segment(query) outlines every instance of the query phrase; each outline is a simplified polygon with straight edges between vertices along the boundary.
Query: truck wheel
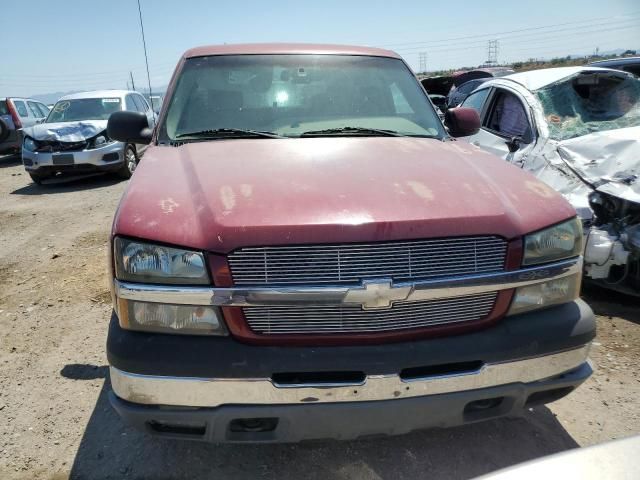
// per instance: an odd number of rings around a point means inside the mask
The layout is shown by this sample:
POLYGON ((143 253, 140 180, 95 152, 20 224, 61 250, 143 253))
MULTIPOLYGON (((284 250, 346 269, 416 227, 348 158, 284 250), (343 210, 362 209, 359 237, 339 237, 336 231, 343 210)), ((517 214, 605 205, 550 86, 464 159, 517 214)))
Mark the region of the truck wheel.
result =
POLYGON ((131 177, 134 172, 138 162, 138 159, 134 147, 130 145, 128 145, 125 150, 124 156, 125 160, 121 168, 116 172, 120 177, 127 179, 131 177))
POLYGON ((7 123, 1 118, 0 119, 0 142, 3 142, 9 135, 9 127, 7 123))
POLYGON ((29 172, 29 176, 31 177, 32 181, 38 185, 42 185, 43 180, 44 180, 50 177, 52 175, 45 174, 41 174, 29 172))

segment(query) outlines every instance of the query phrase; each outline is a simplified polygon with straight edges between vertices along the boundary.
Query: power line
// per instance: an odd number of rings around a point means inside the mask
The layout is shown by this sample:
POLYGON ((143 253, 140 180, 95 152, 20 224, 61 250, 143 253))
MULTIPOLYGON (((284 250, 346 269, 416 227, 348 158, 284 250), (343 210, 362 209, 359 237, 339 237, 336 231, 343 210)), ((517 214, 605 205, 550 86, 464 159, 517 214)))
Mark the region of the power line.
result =
MULTIPOLYGON (((604 31, 609 32, 611 27, 618 29, 633 27, 637 28, 637 21, 633 19, 622 21, 596 24, 588 26, 576 27, 569 29, 563 29, 532 34, 507 36, 499 36, 500 40, 505 41, 510 41, 512 39, 523 39, 520 43, 524 42, 529 43, 531 39, 540 38, 550 38, 547 34, 559 32, 565 32, 562 36, 566 36, 575 35, 581 33, 587 33, 600 32, 604 31), (593 27, 600 27, 604 26, 609 27, 605 29, 589 30, 593 27), (576 32, 570 30, 580 29, 576 32)), ((487 40, 477 40, 475 41, 450 43, 446 45, 438 45, 434 48, 430 47, 429 51, 439 51, 443 50, 447 51, 453 49, 452 45, 459 45, 463 49, 476 45, 480 46, 485 45, 487 40)), ((411 47, 395 49, 400 52, 405 52, 423 50, 427 44, 419 47, 411 47)))
MULTIPOLYGON (((509 39, 501 39, 501 44, 502 48, 516 46, 521 44, 525 44, 528 46, 542 44, 551 41, 557 41, 557 39, 564 39, 567 37, 575 37, 575 33, 568 33, 552 36, 547 36, 531 39, 510 41, 509 39)), ((468 44, 463 46, 453 47, 437 48, 429 49, 429 52, 434 54, 443 52, 447 54, 455 51, 476 49, 480 50, 482 49, 486 51, 486 40, 482 43, 468 44)), ((610 32, 610 29, 583 30, 584 34, 606 33, 610 32)), ((637 29, 637 24, 617 27, 617 30, 637 29)), ((417 52, 404 52, 400 51, 399 53, 405 55, 417 52)), ((584 42, 585 38, 580 38, 579 41, 584 42)))
POLYGON ((409 45, 429 44, 451 42, 451 41, 468 39, 472 38, 477 39, 480 37, 492 37, 514 33, 539 30, 556 27, 579 24, 612 19, 628 17, 638 15, 640 11, 634 11, 626 14, 616 15, 616 16, 593 18, 577 21, 533 27, 519 29, 507 31, 502 31, 477 35, 472 35, 442 39, 431 41, 410 42, 391 44, 387 44, 381 47, 395 47, 409 45))
POLYGON ((487 50, 487 65, 498 65, 498 54, 499 42, 496 38, 495 40, 489 40, 487 50))
POLYGON ((420 52, 419 56, 420 68, 420 72, 426 72, 427 70, 427 53, 425 52, 420 52))
POLYGON ((138 5, 140 24, 142 36, 144 50, 146 67, 148 80, 149 94, 149 98, 151 102, 151 108, 154 112, 153 105, 153 101, 151 97, 152 96, 150 76, 149 71, 149 67, 147 53, 145 37, 140 4, 140 0, 138 0, 138 5))

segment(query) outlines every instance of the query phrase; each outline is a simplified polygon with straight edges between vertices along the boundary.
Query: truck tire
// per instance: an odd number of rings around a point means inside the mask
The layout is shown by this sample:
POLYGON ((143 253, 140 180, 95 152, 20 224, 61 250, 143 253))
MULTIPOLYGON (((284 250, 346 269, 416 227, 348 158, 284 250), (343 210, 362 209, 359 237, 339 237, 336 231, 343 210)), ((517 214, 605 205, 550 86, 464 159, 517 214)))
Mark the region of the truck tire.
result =
POLYGON ((138 158, 135 149, 132 145, 127 145, 124 152, 124 162, 120 169, 116 172, 120 177, 127 179, 131 177, 136 167, 138 162, 138 158))
POLYGON ((44 180, 51 177, 51 175, 49 174, 41 174, 29 172, 29 175, 34 183, 38 185, 42 185, 43 180, 44 180))
POLYGON ((2 142, 8 138, 9 134, 9 127, 7 123, 1 118, 0 119, 0 142, 2 142))

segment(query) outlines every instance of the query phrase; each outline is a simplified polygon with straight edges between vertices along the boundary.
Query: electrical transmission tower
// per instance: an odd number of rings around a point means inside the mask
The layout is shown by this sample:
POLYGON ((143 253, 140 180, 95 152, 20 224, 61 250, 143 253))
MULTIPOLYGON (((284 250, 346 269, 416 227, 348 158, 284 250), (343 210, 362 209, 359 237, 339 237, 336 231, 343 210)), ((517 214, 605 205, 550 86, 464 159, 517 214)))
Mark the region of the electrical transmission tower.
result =
POLYGON ((486 62, 488 66, 493 66, 498 64, 498 58, 499 42, 497 39, 488 41, 487 58, 487 62, 486 62))
POLYGON ((420 52, 419 55, 420 73, 425 73, 427 69, 427 52, 420 52))

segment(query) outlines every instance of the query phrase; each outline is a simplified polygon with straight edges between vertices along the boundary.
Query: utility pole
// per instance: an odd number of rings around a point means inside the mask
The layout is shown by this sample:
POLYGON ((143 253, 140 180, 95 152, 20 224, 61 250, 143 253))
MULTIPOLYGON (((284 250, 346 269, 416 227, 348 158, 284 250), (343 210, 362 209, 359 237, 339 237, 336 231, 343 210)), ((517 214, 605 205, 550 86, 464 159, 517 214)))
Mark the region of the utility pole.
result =
POLYGON ((494 66, 498 64, 498 58, 499 42, 496 38, 495 40, 489 40, 488 42, 487 66, 494 66))
POLYGON ((132 90, 136 91, 135 87, 135 83, 133 77, 132 71, 130 71, 130 77, 132 86, 132 90))
POLYGON ((420 52, 419 55, 420 73, 426 73, 427 69, 427 52, 420 52))
MULTIPOLYGON (((151 109, 153 113, 155 111, 153 103, 151 86, 148 60, 146 44, 142 16, 140 2, 140 0, 137 1, 138 4, 139 16, 141 32, 145 57, 146 69, 148 79, 149 95, 149 100, 151 104, 151 109)), ((154 116, 155 117, 155 112, 154 116)))

